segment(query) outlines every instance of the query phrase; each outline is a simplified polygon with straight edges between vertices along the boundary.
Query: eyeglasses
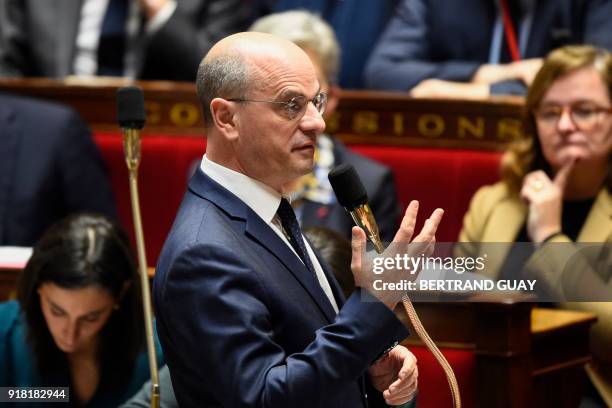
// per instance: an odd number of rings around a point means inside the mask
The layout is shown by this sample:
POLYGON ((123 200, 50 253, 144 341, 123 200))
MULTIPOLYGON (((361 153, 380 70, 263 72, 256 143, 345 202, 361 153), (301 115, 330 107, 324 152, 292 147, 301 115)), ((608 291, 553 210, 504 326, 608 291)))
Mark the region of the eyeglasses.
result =
POLYGON ((282 107, 283 116, 284 116, 289 120, 293 120, 301 117, 305 114, 309 101, 313 104, 321 116, 325 110, 327 102, 327 96, 324 92, 320 92, 313 99, 308 99, 302 95, 296 96, 287 101, 254 100, 232 98, 234 99, 227 99, 228 101, 244 103, 249 102, 274 104, 282 107))
POLYGON ((553 105, 546 105, 539 108, 534 111, 534 115, 540 124, 553 127, 557 125, 561 117, 567 109, 574 124, 581 130, 587 130, 591 129, 598 124, 604 115, 612 113, 612 107, 604 107, 589 103, 580 103, 567 106, 553 105))

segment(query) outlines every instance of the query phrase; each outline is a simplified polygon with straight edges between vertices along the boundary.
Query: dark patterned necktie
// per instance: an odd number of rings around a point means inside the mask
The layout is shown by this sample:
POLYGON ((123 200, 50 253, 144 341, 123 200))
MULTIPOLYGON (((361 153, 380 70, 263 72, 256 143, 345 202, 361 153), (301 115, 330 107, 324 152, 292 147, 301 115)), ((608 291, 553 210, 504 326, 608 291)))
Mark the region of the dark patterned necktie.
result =
POLYGON ((316 275, 313 264, 308 254, 297 219, 292 207, 286 199, 282 198, 277 213, 279 216, 287 237, 290 243, 309 271, 316 275))
POLYGON ((105 76, 123 76, 126 38, 126 29, 125 29, 128 11, 128 0, 110 0, 102 24, 98 49, 98 65, 97 74, 105 76))

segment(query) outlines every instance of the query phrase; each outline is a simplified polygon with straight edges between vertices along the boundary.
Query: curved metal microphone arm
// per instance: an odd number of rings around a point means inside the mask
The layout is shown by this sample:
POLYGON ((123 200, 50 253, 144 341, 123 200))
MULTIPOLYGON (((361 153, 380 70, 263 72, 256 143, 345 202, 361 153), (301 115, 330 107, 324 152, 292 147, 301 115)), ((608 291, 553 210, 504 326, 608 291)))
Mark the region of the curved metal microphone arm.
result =
POLYGON ((152 318, 153 314, 151 304, 151 298, 147 265, 138 191, 138 169, 141 157, 141 141, 139 129, 122 128, 124 136, 124 153, 129 175, 131 202, 137 248, 138 266, 141 285, 148 357, 150 370, 151 384, 151 399, 150 404, 151 408, 159 408, 160 404, 160 391, 157 360, 154 339, 152 318))

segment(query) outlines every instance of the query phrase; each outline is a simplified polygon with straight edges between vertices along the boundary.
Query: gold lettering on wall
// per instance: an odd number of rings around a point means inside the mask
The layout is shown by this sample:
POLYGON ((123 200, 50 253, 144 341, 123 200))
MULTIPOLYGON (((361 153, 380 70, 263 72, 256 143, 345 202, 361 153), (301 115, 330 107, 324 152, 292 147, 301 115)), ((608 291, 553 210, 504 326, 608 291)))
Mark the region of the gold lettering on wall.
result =
POLYGON ((517 119, 507 118, 503 118, 498 121, 497 128, 497 132, 496 136, 498 140, 507 142, 520 139, 522 136, 522 122, 517 119))
POLYGON ((457 132, 459 138, 465 138, 467 135, 480 139, 484 138, 485 122, 483 117, 477 117, 475 122, 470 121, 467 117, 463 116, 458 116, 457 132))
POLYGON ((445 128, 445 124, 443 119, 440 115, 432 114, 425 114, 418 117, 417 123, 417 127, 420 134, 427 137, 438 137, 444 132, 445 128))
POLYGON ((146 120, 148 125, 158 125, 161 120, 161 106, 159 102, 145 101, 144 104, 146 115, 146 120))
POLYGON ((393 133, 396 135, 403 135, 404 131, 404 116, 400 113, 394 113, 393 116, 393 133))
POLYGON ((341 116, 340 112, 334 112, 332 115, 325 120, 326 124, 326 132, 333 134, 334 133, 338 130, 340 122, 340 118, 341 116))
POLYGON ((194 125, 198 122, 200 114, 198 107, 194 104, 188 103, 177 103, 171 107, 170 112, 170 119, 173 125, 181 127, 189 127, 194 125))
POLYGON ((379 114, 375 112, 371 111, 359 111, 354 114, 353 119, 353 131, 358 134, 370 134, 378 132, 379 127, 378 124, 379 114))

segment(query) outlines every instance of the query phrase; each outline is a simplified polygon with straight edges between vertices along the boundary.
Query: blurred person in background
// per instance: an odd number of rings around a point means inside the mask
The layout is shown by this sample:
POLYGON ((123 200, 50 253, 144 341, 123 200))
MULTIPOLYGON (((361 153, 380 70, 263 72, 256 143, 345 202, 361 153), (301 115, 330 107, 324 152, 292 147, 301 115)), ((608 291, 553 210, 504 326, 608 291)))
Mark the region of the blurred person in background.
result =
POLYGON ((110 180, 102 158, 92 139, 88 126, 74 110, 58 104, 0 93, 0 246, 33 246, 47 228, 57 221, 73 213, 82 212, 91 212, 103 214, 113 219, 117 218, 110 180))
MULTIPOLYGON (((488 256, 484 273, 494 279, 516 278, 519 270, 525 278, 534 279, 548 291, 552 299, 578 299, 584 289, 600 291, 609 299, 612 292, 612 256, 606 250, 612 242, 612 55, 608 51, 588 46, 567 46, 549 53, 529 90, 526 102, 526 135, 533 135, 512 145, 502 160, 502 181, 477 191, 470 204, 455 252, 459 256, 488 256), (607 243, 591 254, 597 258, 591 259, 573 243, 607 243), (572 270, 578 279, 572 284, 565 273, 568 262, 573 262, 572 270), (493 253, 487 243, 514 242, 493 253), (534 243, 526 252, 524 242, 534 243)), ((588 397, 596 406, 612 405, 612 302, 562 302, 564 308, 584 310, 594 313, 598 319, 591 331, 591 348, 596 360, 586 368, 594 388, 588 397)))
POLYGON ((353 89, 363 88, 363 72, 365 64, 377 41, 395 10, 398 0, 379 0, 375 1, 349 0, 257 0, 253 2, 259 4, 259 10, 255 15, 264 16, 273 12, 277 13, 293 10, 305 10, 319 16, 330 25, 335 33, 342 52, 340 56, 341 62, 338 73, 338 84, 344 88, 353 89))
POLYGON ((85 76, 116 76, 143 79, 193 81, 201 58, 216 41, 232 33, 246 29, 248 14, 247 4, 241 0, 46 0, 0 0, 0 77, 44 77, 63 78, 70 75, 85 76))
MULTIPOLYGON (((0 303, 0 386, 24 387, 43 386, 70 387, 70 403, 75 406, 102 407, 114 407, 133 395, 149 377, 149 365, 144 349, 144 326, 139 281, 127 234, 103 216, 82 214, 69 217, 53 225, 35 246, 33 254, 18 281, 18 300, 0 303)), ((161 359, 161 348, 157 345, 158 359, 161 359)))
POLYGON ((462 98, 480 98, 495 94, 524 94, 542 63, 541 58, 550 51, 562 45, 582 43, 612 49, 612 32, 608 26, 612 16, 612 0, 469 0, 465 1, 445 0, 402 0, 396 12, 369 58, 365 71, 366 87, 373 89, 403 91, 419 97, 462 98))
MULTIPOLYGON (((351 151, 337 138, 327 133, 318 136, 315 157, 315 166, 313 172, 297 180, 294 184, 291 202, 302 227, 322 226, 336 231, 346 238, 350 240, 353 222, 349 214, 337 201, 328 179, 330 169, 345 162, 353 165, 360 176, 368 195, 370 205, 378 223, 382 241, 391 241, 397 228, 400 212, 393 174, 390 168, 351 151)), ((333 115, 339 102, 339 89, 337 79, 341 51, 332 28, 318 16, 306 11, 288 11, 269 15, 258 20, 251 26, 250 30, 267 33, 292 41, 306 52, 314 66, 322 92, 327 93, 327 105, 323 116, 326 120, 333 115)))
POLYGON ((304 230, 304 234, 312 246, 316 250, 329 266, 343 291, 344 296, 348 298, 355 288, 354 278, 350 268, 351 259, 352 255, 351 242, 337 232, 324 227, 309 227, 304 230))

